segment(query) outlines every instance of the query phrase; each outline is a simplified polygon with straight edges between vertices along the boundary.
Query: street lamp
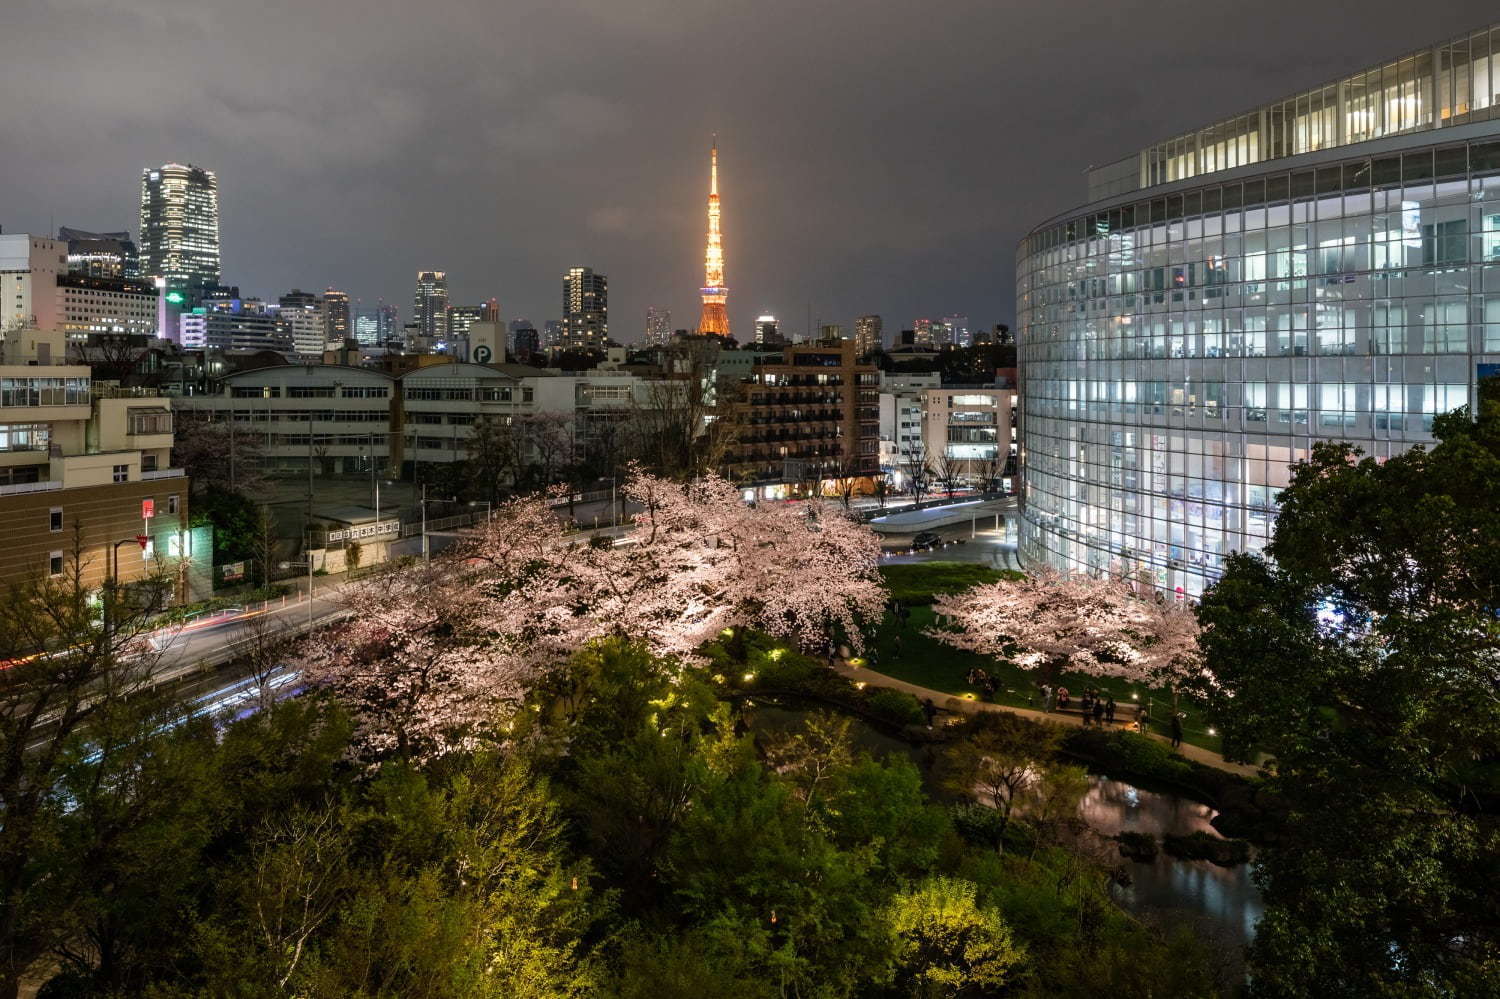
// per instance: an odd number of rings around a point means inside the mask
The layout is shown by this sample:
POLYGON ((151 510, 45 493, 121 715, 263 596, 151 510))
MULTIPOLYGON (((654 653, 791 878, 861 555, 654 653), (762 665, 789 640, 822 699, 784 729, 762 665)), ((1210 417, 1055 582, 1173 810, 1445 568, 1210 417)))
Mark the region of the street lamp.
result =
POLYGON ((113 564, 112 572, 105 585, 105 603, 104 610, 106 643, 113 642, 113 626, 112 615, 117 598, 116 592, 119 585, 119 573, 118 550, 121 544, 138 544, 144 552, 147 537, 143 536, 137 536, 115 541, 111 548, 113 564))
POLYGON ((482 503, 486 510, 486 522, 487 526, 491 523, 492 517, 492 504, 490 500, 474 501, 469 501, 468 506, 473 507, 482 503))

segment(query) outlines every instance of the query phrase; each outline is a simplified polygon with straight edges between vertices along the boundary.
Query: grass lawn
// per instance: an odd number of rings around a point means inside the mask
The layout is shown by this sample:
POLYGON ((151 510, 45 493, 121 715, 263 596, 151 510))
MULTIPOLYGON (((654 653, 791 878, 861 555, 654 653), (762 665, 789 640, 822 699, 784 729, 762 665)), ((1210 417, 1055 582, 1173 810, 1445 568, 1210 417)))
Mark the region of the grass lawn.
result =
MULTIPOLYGON (((937 562, 890 566, 884 569, 891 591, 906 598, 910 614, 903 628, 894 615, 887 614, 877 634, 870 668, 896 678, 956 696, 984 697, 981 690, 967 683, 967 674, 976 667, 985 670, 996 683, 995 703, 1040 709, 1040 697, 1033 674, 999 660, 954 648, 923 633, 934 624, 934 613, 926 603, 932 593, 951 592, 1003 577, 1000 573, 977 566, 937 562)), ((1071 693, 1074 706, 1084 690, 1094 688, 1113 696, 1117 706, 1117 718, 1132 718, 1135 703, 1148 703, 1151 709, 1151 731, 1167 736, 1170 732, 1168 718, 1172 701, 1170 692, 1117 679, 1093 677, 1076 673, 1063 673, 1061 682, 1071 693)), ((1200 707, 1184 699, 1178 705, 1184 715, 1184 741, 1219 754, 1223 751, 1220 737, 1208 733, 1209 726, 1200 707)))

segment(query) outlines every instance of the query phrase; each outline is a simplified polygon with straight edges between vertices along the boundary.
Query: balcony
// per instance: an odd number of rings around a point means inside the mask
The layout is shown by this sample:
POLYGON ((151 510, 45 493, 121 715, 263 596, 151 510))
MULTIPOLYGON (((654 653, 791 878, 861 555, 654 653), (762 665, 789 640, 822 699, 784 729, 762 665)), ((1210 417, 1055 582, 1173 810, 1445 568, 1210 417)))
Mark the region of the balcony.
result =
POLYGON ((37 482, 9 484, 10 485, 0 485, 0 496, 16 495, 59 490, 63 489, 63 483, 59 481, 41 481, 37 482))

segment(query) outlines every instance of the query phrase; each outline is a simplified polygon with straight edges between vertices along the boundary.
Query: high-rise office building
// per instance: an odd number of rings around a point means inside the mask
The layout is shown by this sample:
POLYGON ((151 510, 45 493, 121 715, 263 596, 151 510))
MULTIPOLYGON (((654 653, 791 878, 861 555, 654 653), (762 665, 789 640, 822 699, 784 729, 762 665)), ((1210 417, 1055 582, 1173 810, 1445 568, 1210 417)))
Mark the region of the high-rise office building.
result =
POLYGON ((561 345, 569 349, 589 350, 603 348, 608 337, 608 300, 607 277, 586 267, 573 267, 563 276, 563 310, 565 326, 561 345))
POLYGON ((138 251, 128 232, 99 233, 68 227, 60 227, 57 239, 68 244, 67 261, 69 272, 90 277, 110 279, 137 279, 140 274, 140 264, 138 251))
POLYGON ((428 338, 441 339, 447 335, 447 324, 449 300, 446 273, 442 271, 420 271, 418 275, 414 294, 412 323, 416 326, 417 335, 428 338))
POLYGON ((325 323, 325 338, 327 342, 340 344, 354 334, 351 312, 350 296, 345 292, 328 287, 323 296, 323 312, 325 323))
POLYGON ((649 306, 647 310, 644 342, 646 346, 664 346, 671 340, 671 311, 665 308, 659 309, 655 306, 649 306))
POLYGON ((485 305, 464 306, 453 305, 448 308, 447 323, 447 334, 449 338, 456 338, 467 334, 474 323, 484 321, 485 305))
POLYGON ((326 300, 315 293, 295 289, 279 297, 276 314, 286 331, 296 352, 305 356, 321 356, 329 337, 326 313, 326 300))
POLYGON ((778 319, 774 315, 766 314, 757 318, 756 323, 754 342, 758 344, 770 346, 778 346, 785 343, 785 339, 780 332, 778 319))
POLYGON ((818 340, 823 341, 840 340, 848 338, 848 329, 841 324, 821 324, 818 328, 818 340))
POLYGON ((169 298, 176 295, 193 303, 201 299, 208 289, 219 285, 221 272, 218 184, 215 173, 195 166, 170 163, 143 171, 141 185, 140 276, 164 279, 169 298))
POLYGON ((357 307, 354 311, 353 327, 356 341, 363 346, 372 346, 382 344, 398 335, 397 307, 380 302, 373 308, 357 307))
POLYGON ((918 346, 928 347, 937 345, 942 323, 931 319, 922 318, 914 320, 913 329, 915 336, 914 343, 918 346))
POLYGON ((855 339, 857 356, 866 357, 883 347, 883 326, 881 316, 873 314, 858 317, 855 323, 855 339))
POLYGON ((941 342, 958 347, 967 347, 972 346, 973 340, 967 316, 950 315, 943 318, 941 322, 942 327, 941 342))
POLYGON ((538 332, 529 319, 519 318, 509 323, 509 350, 516 360, 524 363, 541 350, 541 344, 538 332))
POLYGON ((708 226, 705 261, 705 285, 701 288, 702 310, 698 333, 718 335, 727 338, 730 334, 730 326, 726 307, 728 290, 725 286, 724 263, 720 226, 720 201, 717 183, 717 155, 716 135, 711 150, 711 172, 707 211, 708 226))
POLYGON ((1378 463, 1430 442, 1435 416, 1477 401, 1477 381, 1500 356, 1500 302, 1493 278, 1500 252, 1500 27, 1485 27, 1154 144, 1088 172, 1088 203, 1041 222, 1017 248, 1017 331, 1022 379, 1020 543, 1024 560, 1070 570, 1142 575, 1164 593, 1196 597, 1220 576, 1228 553, 1260 550, 1267 543, 1292 466, 1322 440, 1348 440, 1378 463))
POLYGON ((481 304, 481 321, 497 323, 501 322, 501 313, 500 304, 497 298, 492 297, 481 304))

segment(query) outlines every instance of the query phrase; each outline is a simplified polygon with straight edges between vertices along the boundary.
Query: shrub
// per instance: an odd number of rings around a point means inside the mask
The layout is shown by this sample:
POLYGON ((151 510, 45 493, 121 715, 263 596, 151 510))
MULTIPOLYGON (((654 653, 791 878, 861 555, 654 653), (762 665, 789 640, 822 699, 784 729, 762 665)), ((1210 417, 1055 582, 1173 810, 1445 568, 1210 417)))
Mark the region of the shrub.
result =
POLYGON ((1194 769, 1188 761, 1174 754, 1169 746, 1139 734, 1115 730, 1107 731, 1091 728, 1070 729, 1064 741, 1064 748, 1072 754, 1088 759, 1113 772, 1180 784, 1196 784, 1194 769))
POLYGON ((1227 867, 1247 862, 1250 854, 1248 841, 1234 839, 1223 839, 1202 831, 1197 831, 1189 835, 1168 835, 1164 837, 1163 848, 1170 856, 1188 860, 1208 860, 1219 866, 1227 867))
POLYGON ((967 842, 973 845, 993 849, 1000 845, 1003 834, 1003 826, 1000 814, 997 810, 974 802, 965 802, 952 807, 949 814, 956 832, 967 842))
POLYGON ((868 711, 882 719, 901 726, 914 725, 925 725, 926 719, 921 702, 915 696, 902 691, 887 689, 879 689, 871 692, 865 697, 865 706, 868 711))
POLYGON ((1118 842, 1121 856, 1134 861, 1148 863, 1154 860, 1159 852, 1155 837, 1149 834, 1131 831, 1125 831, 1118 834, 1113 838, 1118 842))

